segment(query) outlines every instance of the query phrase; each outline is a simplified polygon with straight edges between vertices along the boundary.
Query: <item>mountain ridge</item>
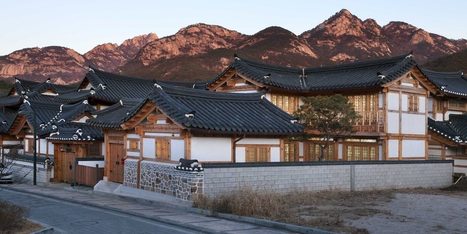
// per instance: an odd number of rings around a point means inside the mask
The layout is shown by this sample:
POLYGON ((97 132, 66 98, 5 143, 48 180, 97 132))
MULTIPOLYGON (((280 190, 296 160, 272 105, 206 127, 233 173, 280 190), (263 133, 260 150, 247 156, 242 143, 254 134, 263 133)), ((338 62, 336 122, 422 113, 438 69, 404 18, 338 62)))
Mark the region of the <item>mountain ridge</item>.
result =
POLYGON ((288 66, 321 66, 402 54, 412 51, 415 57, 420 64, 467 49, 467 40, 463 39, 454 40, 429 32, 405 22, 392 21, 382 27, 372 18, 362 20, 346 9, 342 9, 318 25, 298 35, 284 28, 273 26, 263 29, 252 35, 247 35, 221 26, 201 23, 193 24, 180 29, 175 34, 160 38, 154 33, 145 34, 128 39, 119 45, 114 43, 105 43, 97 46, 82 55, 69 48, 57 46, 38 48, 25 48, 0 57, 0 78, 18 77, 38 81, 42 81, 49 78, 58 83, 78 82, 84 75, 88 65, 107 71, 150 79, 184 81, 205 80, 213 77, 230 63, 235 53, 251 60, 264 61, 273 65, 288 66))

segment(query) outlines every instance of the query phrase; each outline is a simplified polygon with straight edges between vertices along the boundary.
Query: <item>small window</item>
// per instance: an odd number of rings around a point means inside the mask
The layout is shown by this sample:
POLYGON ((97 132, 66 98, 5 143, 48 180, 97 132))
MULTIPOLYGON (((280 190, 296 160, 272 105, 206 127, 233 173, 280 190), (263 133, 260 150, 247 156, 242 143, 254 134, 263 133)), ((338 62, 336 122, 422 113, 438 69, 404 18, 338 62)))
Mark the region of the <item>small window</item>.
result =
POLYGON ((270 147, 262 146, 247 146, 246 149, 245 161, 248 162, 269 162, 270 160, 270 147))
POLYGON ((139 140, 129 139, 128 142, 128 150, 138 151, 139 149, 139 140))
POLYGON ((409 95, 408 98, 408 111, 413 112, 418 112, 419 110, 418 96, 414 95, 409 95))

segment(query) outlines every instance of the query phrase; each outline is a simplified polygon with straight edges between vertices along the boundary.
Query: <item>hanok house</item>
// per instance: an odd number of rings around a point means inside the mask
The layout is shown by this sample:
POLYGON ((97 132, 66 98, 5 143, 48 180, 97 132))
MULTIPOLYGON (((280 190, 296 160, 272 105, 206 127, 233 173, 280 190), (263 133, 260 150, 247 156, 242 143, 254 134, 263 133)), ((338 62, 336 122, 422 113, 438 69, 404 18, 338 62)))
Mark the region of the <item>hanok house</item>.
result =
MULTIPOLYGON (((302 133, 303 129, 292 117, 267 101, 263 94, 236 94, 218 93, 202 90, 179 87, 165 84, 155 84, 155 87, 146 99, 123 99, 118 103, 96 113, 96 118, 88 120, 89 125, 104 128, 106 155, 105 175, 109 181, 122 183, 123 177, 124 164, 131 163, 138 163, 138 168, 153 161, 177 161, 181 158, 190 159, 196 159, 202 162, 252 162, 267 161, 274 162, 283 161, 285 156, 281 151, 281 138, 302 133)), ((138 173, 125 171, 125 174, 138 173)))
MULTIPOLYGON (((361 117, 354 129, 355 133, 333 139, 333 144, 325 154, 326 160, 383 160, 426 159, 428 154, 427 123, 427 99, 430 93, 436 91, 434 84, 430 82, 417 65, 411 54, 401 56, 325 67, 300 69, 281 67, 250 61, 236 56, 231 64, 214 79, 207 84, 208 89, 217 92, 243 93, 266 92, 266 98, 278 107, 291 114, 300 106, 302 97, 310 96, 340 94, 347 96, 357 112, 361 117)), ((317 160, 319 153, 320 135, 303 142, 290 142, 286 139, 281 140, 282 150, 285 161, 304 161, 317 160)))
POLYGON ((437 91, 429 100, 429 107, 428 105, 430 119, 428 123, 428 127, 430 139, 429 144, 429 159, 455 159, 454 172, 467 173, 467 81, 462 72, 437 72, 424 69, 423 71, 430 81, 436 85, 437 91))

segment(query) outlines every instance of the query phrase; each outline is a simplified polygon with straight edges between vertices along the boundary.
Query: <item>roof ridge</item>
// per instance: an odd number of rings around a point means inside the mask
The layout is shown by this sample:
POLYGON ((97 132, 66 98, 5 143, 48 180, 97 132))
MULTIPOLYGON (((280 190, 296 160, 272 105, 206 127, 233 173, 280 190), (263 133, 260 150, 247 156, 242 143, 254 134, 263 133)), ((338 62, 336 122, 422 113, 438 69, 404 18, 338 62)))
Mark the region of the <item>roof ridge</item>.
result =
MULTIPOLYGON (((259 101, 263 93, 237 93, 215 92, 207 90, 196 89, 183 87, 164 84, 162 86, 163 91, 170 95, 185 96, 189 96, 208 99, 221 100, 229 100, 236 101, 234 100, 249 101, 259 101)), ((157 89, 157 87, 154 88, 157 89)))
MULTIPOLYGON (((449 72, 445 71, 436 71, 425 68, 421 68, 422 72, 424 73, 426 72, 435 74, 444 75, 459 75, 460 77, 463 76, 463 72, 461 71, 453 71, 449 72)), ((456 78, 454 77, 445 77, 448 78, 456 78)))
POLYGON ((309 73, 318 72, 337 71, 351 68, 353 69, 360 68, 364 68, 374 66, 401 62, 407 58, 411 58, 411 54, 410 53, 402 55, 385 58, 380 58, 372 60, 370 59, 362 61, 344 63, 344 64, 333 65, 329 66, 318 67, 314 67, 306 68, 305 71, 306 73, 311 72, 309 73))
POLYGON ((297 75, 300 75, 302 72, 302 68, 288 67, 273 65, 258 62, 246 59, 241 58, 239 57, 235 57, 239 59, 235 59, 234 63, 238 62, 242 62, 250 66, 273 70, 282 72, 297 73, 297 75))

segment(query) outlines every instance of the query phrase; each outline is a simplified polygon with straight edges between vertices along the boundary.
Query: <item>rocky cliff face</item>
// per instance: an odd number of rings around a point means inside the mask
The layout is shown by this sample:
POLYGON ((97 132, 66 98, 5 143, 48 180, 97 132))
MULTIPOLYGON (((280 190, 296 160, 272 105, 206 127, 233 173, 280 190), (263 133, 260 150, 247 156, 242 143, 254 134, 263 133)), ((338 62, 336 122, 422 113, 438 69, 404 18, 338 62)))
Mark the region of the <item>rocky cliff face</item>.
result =
POLYGON ((109 43, 99 45, 95 47, 83 56, 89 61, 90 65, 107 71, 116 71, 120 67, 127 63, 129 60, 134 59, 136 55, 143 47, 149 43, 158 40, 157 34, 151 33, 146 35, 142 35, 126 40, 120 45, 109 43))
POLYGON ((71 49, 55 46, 39 48, 29 48, 16 51, 6 56, 0 57, 0 77, 17 77, 34 80, 44 80, 50 77, 52 80, 61 79, 65 80, 68 82, 77 82, 85 73, 84 65, 86 60, 82 55, 71 49))
POLYGON ((70 82, 82 79, 84 72, 84 66, 91 65, 104 70, 152 79, 179 80, 204 80, 212 78, 229 64, 235 52, 243 57, 255 60, 264 60, 269 63, 284 66, 318 66, 386 56, 400 55, 412 51, 416 59, 421 63, 463 50, 467 48, 467 40, 451 40, 439 35, 427 32, 412 25, 402 22, 392 22, 382 27, 373 19, 362 20, 344 9, 334 15, 316 27, 297 36, 288 30, 278 27, 269 27, 253 35, 247 35, 215 25, 197 24, 180 29, 176 34, 159 39, 155 34, 142 35, 125 41, 120 45, 108 43, 97 46, 83 56, 70 49, 59 47, 33 48, 16 51, 9 55, 0 57, 0 77, 19 76, 38 80, 49 77, 58 79, 62 82, 70 82))

